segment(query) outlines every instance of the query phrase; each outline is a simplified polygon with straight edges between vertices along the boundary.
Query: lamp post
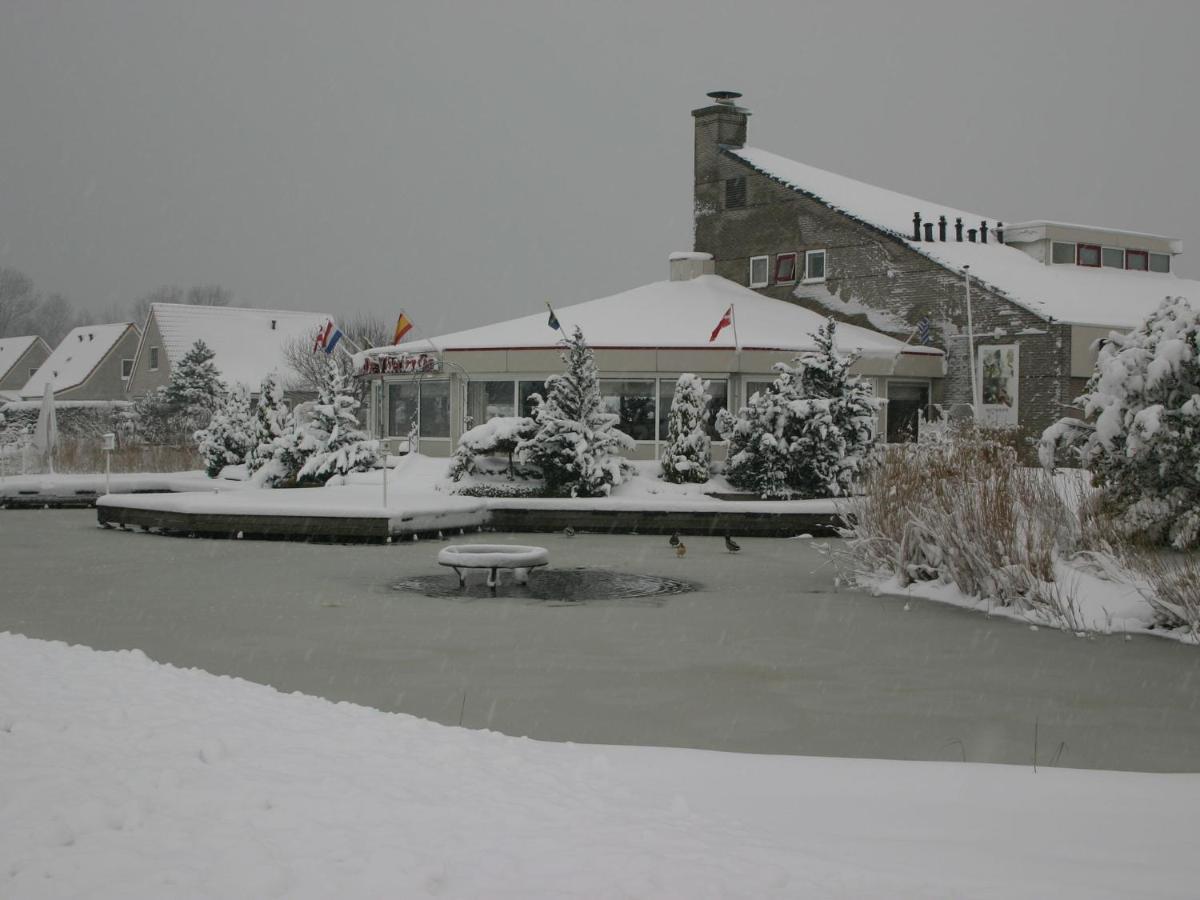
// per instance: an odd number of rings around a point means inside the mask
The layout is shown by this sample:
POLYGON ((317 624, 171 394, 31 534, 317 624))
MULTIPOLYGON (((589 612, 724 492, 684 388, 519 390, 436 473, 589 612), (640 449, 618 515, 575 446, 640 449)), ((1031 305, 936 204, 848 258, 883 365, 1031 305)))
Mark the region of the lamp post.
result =
POLYGON ((973 325, 970 286, 969 264, 963 266, 967 317, 967 333, 972 399, 971 406, 974 421, 979 422, 979 394, 978 390, 974 346, 973 325))

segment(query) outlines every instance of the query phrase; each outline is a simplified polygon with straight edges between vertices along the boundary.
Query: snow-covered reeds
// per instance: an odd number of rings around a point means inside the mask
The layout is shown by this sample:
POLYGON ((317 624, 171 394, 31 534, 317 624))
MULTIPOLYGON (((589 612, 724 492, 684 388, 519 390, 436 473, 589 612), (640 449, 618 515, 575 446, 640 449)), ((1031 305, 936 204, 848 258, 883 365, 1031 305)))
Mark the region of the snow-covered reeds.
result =
POLYGON ((1076 631, 1079 618, 1071 584, 1061 583, 1056 575, 1060 555, 1074 551, 1079 537, 1078 519, 1061 497, 1049 473, 1020 465, 1017 450, 986 433, 966 428, 937 443, 886 446, 860 482, 861 494, 842 505, 846 521, 847 555, 852 573, 861 580, 895 579, 902 586, 925 580, 955 585, 961 593, 1032 613, 1076 631))
MULTIPOLYGON (((121 447, 111 453, 111 471, 115 473, 132 473, 137 472, 154 473, 188 471, 203 468, 204 464, 197 450, 192 447, 179 447, 136 445, 121 447)), ((105 471, 105 455, 99 439, 61 440, 55 451, 54 466, 56 471, 66 473, 101 473, 105 471)))

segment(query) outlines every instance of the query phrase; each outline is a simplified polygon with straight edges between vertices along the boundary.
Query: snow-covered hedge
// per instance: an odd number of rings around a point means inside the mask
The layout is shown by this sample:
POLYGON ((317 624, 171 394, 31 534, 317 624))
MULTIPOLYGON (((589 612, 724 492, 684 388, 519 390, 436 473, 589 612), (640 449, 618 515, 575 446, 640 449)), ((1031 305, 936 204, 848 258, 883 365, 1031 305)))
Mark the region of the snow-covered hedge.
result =
MULTIPOLYGON (((132 405, 126 401, 66 401, 55 401, 55 412, 59 435, 64 438, 97 438, 104 433, 116 431, 122 416, 132 405)), ((35 427, 43 403, 39 401, 13 402, 0 406, 0 414, 3 418, 3 430, 14 436, 35 427)))
POLYGON ((1181 297, 1167 299, 1138 327, 1126 335, 1112 333, 1099 351, 1095 370, 1077 403, 1084 419, 1064 419, 1044 432, 1039 453, 1044 465, 1053 466, 1056 454, 1072 453, 1085 468, 1090 469, 1117 524, 1125 536, 1170 543, 1180 549, 1200 546, 1200 313, 1181 297))

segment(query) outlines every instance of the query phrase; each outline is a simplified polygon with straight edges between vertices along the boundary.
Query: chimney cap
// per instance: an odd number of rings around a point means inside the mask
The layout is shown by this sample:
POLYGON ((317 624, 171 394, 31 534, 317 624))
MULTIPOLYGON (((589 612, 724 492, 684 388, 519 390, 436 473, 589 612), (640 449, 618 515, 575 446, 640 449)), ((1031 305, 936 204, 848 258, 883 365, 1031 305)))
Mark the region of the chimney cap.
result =
POLYGON ((714 100, 717 104, 722 105, 735 106, 735 101, 743 96, 740 92, 723 90, 712 91, 707 93, 708 97, 714 100))

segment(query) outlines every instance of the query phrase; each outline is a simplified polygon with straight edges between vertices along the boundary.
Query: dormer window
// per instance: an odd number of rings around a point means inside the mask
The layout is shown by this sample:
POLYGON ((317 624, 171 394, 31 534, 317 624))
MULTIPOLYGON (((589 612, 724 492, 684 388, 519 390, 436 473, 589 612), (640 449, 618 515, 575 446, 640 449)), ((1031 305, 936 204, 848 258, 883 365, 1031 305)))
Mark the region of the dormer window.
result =
POLYGON ((1130 270, 1139 271, 1146 271, 1148 268, 1148 255, 1147 251, 1133 250, 1126 251, 1126 268, 1130 270))
POLYGON ((1079 266, 1094 267, 1100 267, 1101 263, 1101 249, 1099 245, 1083 244, 1077 244, 1077 262, 1079 266))

